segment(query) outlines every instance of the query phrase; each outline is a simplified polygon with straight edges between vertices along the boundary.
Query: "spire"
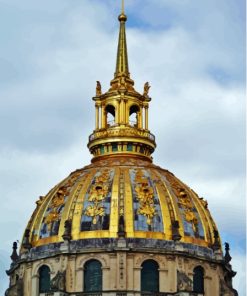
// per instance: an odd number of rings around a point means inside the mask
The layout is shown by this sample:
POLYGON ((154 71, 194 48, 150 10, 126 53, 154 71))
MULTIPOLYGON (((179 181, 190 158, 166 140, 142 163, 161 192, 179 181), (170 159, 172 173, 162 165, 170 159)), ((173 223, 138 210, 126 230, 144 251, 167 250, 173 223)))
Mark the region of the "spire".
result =
POLYGON ((124 6, 124 0, 122 0, 122 8, 121 13, 118 18, 120 25, 118 44, 117 55, 116 63, 116 67, 113 80, 111 80, 111 86, 110 91, 122 89, 122 90, 126 90, 126 89, 130 91, 135 92, 134 86, 134 82, 130 77, 128 62, 128 58, 127 45, 126 35, 125 24, 127 20, 127 16, 125 15, 124 6))
MULTIPOLYGON (((100 82, 97 80, 96 89, 96 95, 92 98, 95 102, 95 130, 89 137, 88 148, 94 157, 92 161, 96 161, 105 157, 112 156, 129 156, 138 157, 152 162, 152 154, 156 147, 155 138, 150 132, 148 126, 148 110, 151 99, 148 94, 150 86, 148 82, 144 84, 144 92, 142 95, 134 89, 134 82, 130 77, 128 62, 127 43, 126 39, 125 24, 127 20, 124 9, 124 0, 122 0, 122 9, 118 18, 120 25, 116 64, 114 77, 111 81, 109 90, 103 94, 100 82)), ((122 231, 124 221, 119 221, 120 225, 119 234, 124 235, 122 231)))
POLYGON ((115 78, 122 76, 126 76, 129 77, 128 57, 127 48, 126 34, 125 27, 125 22, 127 21, 127 17, 124 12, 124 0, 122 0, 122 9, 121 13, 118 18, 118 19, 120 23, 120 27, 118 45, 117 57, 115 74, 115 78))

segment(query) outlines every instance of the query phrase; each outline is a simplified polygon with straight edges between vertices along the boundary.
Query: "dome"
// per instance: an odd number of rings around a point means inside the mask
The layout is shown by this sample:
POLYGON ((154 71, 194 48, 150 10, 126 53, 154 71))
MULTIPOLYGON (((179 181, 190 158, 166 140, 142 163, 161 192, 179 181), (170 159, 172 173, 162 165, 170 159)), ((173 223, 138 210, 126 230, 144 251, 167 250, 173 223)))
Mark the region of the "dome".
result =
MULTIPOLYGON (((149 105, 151 101, 149 94, 150 84, 146 82, 143 89, 143 93, 136 91, 129 71, 125 25, 127 18, 123 11, 119 18, 120 26, 116 66, 114 77, 110 83, 110 89, 103 94, 101 84, 98 80, 96 86, 96 94, 93 98, 95 105, 95 129, 89 137, 88 147, 93 157, 91 165, 85 167, 72 173, 55 187, 44 197, 40 198, 28 224, 21 249, 25 253, 25 248, 38 247, 61 242, 65 240, 74 241, 90 239, 112 239, 122 237, 129 239, 148 239, 168 241, 178 241, 204 247, 220 247, 218 231, 207 207, 207 202, 201 198, 191 189, 168 171, 154 165, 152 155, 156 147, 155 136, 149 131, 149 105)), ((145 241, 140 242, 145 245, 145 241)))
POLYGON ((191 189, 170 172, 159 167, 144 159, 132 157, 115 156, 96 161, 90 165, 71 173, 70 175, 51 190, 45 197, 41 197, 33 214, 28 224, 28 232, 30 232, 30 242, 33 247, 53 243, 63 242, 63 238, 66 233, 66 223, 71 225, 70 240, 105 238, 117 238, 122 230, 126 238, 132 238, 180 241, 210 248, 215 242, 214 233, 217 227, 212 219, 205 200, 201 198, 191 189))
POLYGON ((156 147, 156 139, 149 129, 149 105, 151 101, 149 94, 150 84, 145 82, 142 93, 135 90, 129 71, 125 27, 127 19, 123 9, 119 19, 120 27, 116 66, 115 72, 108 91, 103 93, 100 82, 96 81, 96 93, 93 99, 95 106, 95 128, 89 137, 88 146, 90 152, 93 156, 91 164, 75 171, 48 192, 47 196, 41 196, 36 203, 36 207, 27 225, 20 248, 20 255, 17 254, 17 242, 13 243, 12 263, 7 273, 10 277, 10 286, 5 295, 10 296, 81 295, 100 296, 105 295, 118 296, 199 295, 210 296, 214 295, 235 296, 236 292, 232 287, 232 279, 235 275, 230 263, 229 244, 226 244, 226 253, 223 257, 218 230, 209 212, 207 202, 170 172, 154 164, 152 154, 156 147))

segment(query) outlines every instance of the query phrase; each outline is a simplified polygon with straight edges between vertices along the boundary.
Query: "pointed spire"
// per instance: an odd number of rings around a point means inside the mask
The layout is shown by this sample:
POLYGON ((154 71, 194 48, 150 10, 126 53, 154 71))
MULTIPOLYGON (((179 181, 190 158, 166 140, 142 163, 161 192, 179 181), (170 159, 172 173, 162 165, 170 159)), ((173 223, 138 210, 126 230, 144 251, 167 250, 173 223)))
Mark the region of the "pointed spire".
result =
POLYGON ((127 21, 127 17, 124 12, 124 0, 122 0, 122 9, 121 13, 118 18, 118 19, 120 23, 120 27, 118 45, 117 57, 115 74, 115 78, 122 76, 126 76, 129 77, 128 57, 127 48, 126 34, 125 27, 125 22, 127 21))
POLYGON ((116 63, 116 67, 113 80, 111 80, 111 87, 109 91, 117 90, 122 89, 122 90, 126 90, 126 89, 133 92, 136 92, 133 86, 134 86, 134 82, 130 77, 128 62, 128 58, 127 45, 126 35, 125 24, 127 20, 127 16, 125 15, 124 6, 124 0, 122 0, 122 6, 121 13, 118 18, 120 25, 119 35, 118 46, 116 63))

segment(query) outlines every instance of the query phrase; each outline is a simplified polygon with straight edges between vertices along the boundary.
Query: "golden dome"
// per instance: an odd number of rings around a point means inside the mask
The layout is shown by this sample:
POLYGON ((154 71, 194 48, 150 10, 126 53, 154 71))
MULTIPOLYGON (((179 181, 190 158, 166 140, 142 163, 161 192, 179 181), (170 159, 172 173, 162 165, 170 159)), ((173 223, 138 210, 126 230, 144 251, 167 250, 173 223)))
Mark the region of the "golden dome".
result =
POLYGON ((148 129, 148 110, 151 99, 149 95, 150 84, 145 82, 143 94, 138 93, 134 88, 134 82, 130 77, 128 63, 127 46, 125 28, 126 18, 123 11, 119 18, 120 26, 116 70, 109 90, 103 94, 101 90, 101 83, 97 81, 95 101, 95 129, 89 138, 88 148, 93 155, 92 164, 74 172, 50 191, 45 197, 41 197, 25 231, 21 252, 28 248, 66 241, 74 241, 88 239, 112 239, 122 237, 129 239, 150 239, 168 241, 179 241, 205 247, 220 248, 218 232, 207 207, 207 202, 201 198, 191 189, 168 171, 153 164, 151 155, 156 147, 155 138, 148 129), (113 121, 109 120, 108 115, 112 116, 113 121), (130 121, 135 114, 134 122, 130 121))
POLYGON ((163 240, 179 240, 186 243, 192 243, 197 245, 210 247, 215 243, 214 234, 216 227, 207 208, 207 202, 201 198, 191 189, 168 171, 156 166, 148 161, 135 157, 129 158, 118 156, 105 158, 72 173, 49 192, 45 197, 41 197, 27 227, 30 232, 29 242, 33 247, 63 241, 63 236, 66 232, 65 221, 71 221, 71 240, 76 240, 94 238, 116 238, 122 235, 128 238, 143 238, 163 240))

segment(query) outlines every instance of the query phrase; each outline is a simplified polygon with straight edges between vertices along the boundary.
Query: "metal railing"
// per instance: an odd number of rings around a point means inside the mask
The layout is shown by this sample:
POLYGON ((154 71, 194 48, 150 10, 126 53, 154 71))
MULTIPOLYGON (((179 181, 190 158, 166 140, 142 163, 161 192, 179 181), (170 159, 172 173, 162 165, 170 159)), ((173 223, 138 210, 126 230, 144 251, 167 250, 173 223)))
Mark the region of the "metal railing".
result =
MULTIPOLYGON (((184 292, 187 294, 180 294, 180 292, 174 292, 176 293, 169 292, 171 293, 159 292, 147 292, 129 291, 105 291, 101 292, 86 292, 62 293, 61 291, 59 295, 67 295, 86 296, 129 296, 127 295, 136 296, 177 296, 181 295, 192 296, 202 296, 205 295, 201 293, 189 292, 184 292)), ((52 292, 47 292, 49 293, 43 293, 39 295, 42 296, 51 296, 58 295, 56 292, 56 294, 52 292)))

